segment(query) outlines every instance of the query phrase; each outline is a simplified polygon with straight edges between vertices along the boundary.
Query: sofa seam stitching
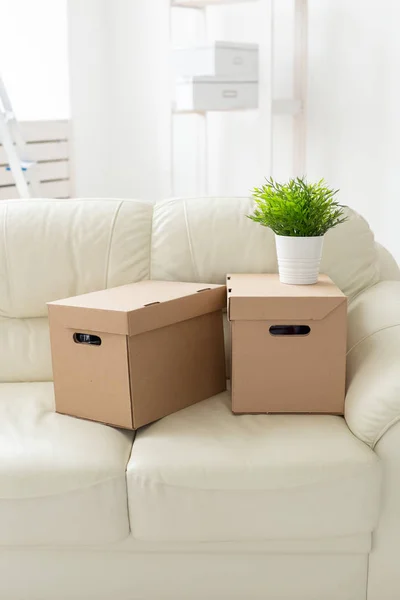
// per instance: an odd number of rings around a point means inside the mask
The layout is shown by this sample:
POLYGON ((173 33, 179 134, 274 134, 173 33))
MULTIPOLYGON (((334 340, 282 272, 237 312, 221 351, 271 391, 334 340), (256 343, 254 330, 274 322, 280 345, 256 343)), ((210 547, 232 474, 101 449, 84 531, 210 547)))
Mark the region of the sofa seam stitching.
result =
POLYGON ((116 224, 119 213, 122 206, 125 201, 121 200, 114 214, 114 215, 110 230, 110 234, 108 244, 107 258, 106 262, 105 277, 105 290, 108 286, 109 272, 110 258, 113 238, 116 224))
POLYGON ((377 286, 381 283, 383 283, 383 281, 379 280, 373 283, 372 283, 359 291, 350 297, 348 297, 348 306, 352 306, 350 305, 358 298, 366 292, 377 286))
MULTIPOLYGON (((367 553, 366 560, 366 583, 365 596, 365 600, 368 600, 369 590, 369 583, 370 563, 370 556, 372 549, 372 539, 371 541, 371 550, 367 553)), ((371 537, 372 535, 373 531, 372 533, 371 531, 371 537)))
POLYGON ((148 274, 148 279, 151 280, 152 278, 152 264, 153 246, 152 248, 153 242, 154 220, 155 209, 157 205, 158 204, 153 204, 152 207, 151 222, 150 226, 149 245, 149 253, 148 274))
POLYGON ((187 207, 187 200, 184 200, 184 215, 187 234, 189 249, 193 267, 194 274, 197 279, 198 281, 199 279, 199 275, 195 261, 192 242, 191 233, 188 220, 187 207))
POLYGON ((46 320, 48 319, 48 316, 36 316, 22 317, 16 316, 18 317, 13 317, 0 315, 0 320, 5 319, 3 320, 18 321, 31 320, 35 320, 39 319, 46 320))
POLYGON ((385 426, 380 429, 378 433, 375 437, 372 443, 372 449, 374 449, 376 445, 387 431, 393 427, 396 423, 400 421, 400 415, 396 415, 398 416, 392 418, 385 426))
MULTIPOLYGON (((20 496, 0 497, 0 503, 7 501, 13 501, 38 500, 48 498, 53 498, 67 495, 82 491, 86 491, 91 489, 99 485, 112 482, 116 480, 121 479, 127 484, 126 475, 126 471, 122 474, 111 477, 102 479, 88 485, 83 486, 74 488, 60 492, 39 495, 25 496, 20 496)), ((125 486, 126 491, 127 493, 127 486, 125 486)))
POLYGON ((11 280, 11 272, 9 266, 8 240, 7 233, 7 227, 8 207, 8 203, 6 203, 5 208, 4 215, 3 228, 4 250, 5 261, 6 273, 6 278, 8 290, 9 300, 9 310, 14 305, 13 298, 11 280))
POLYGON ((400 327, 400 323, 396 323, 381 328, 369 334, 361 339, 357 342, 347 351, 346 356, 347 356, 359 345, 376 334, 386 330, 398 327, 400 327))
MULTIPOLYGON (((253 488, 249 489, 229 488, 220 488, 190 487, 181 485, 171 484, 164 481, 155 480, 148 476, 133 473, 133 471, 127 471, 127 483, 130 477, 155 485, 160 485, 169 488, 183 490, 207 492, 225 492, 243 493, 247 492, 250 493, 272 493, 292 492, 301 489, 309 488, 311 486, 317 486, 321 484, 320 482, 305 483, 286 488, 267 488, 257 489, 253 488)), ((347 475, 345 478, 341 477, 338 481, 353 479, 355 478, 354 475, 347 475)), ((376 469, 376 460, 372 463, 367 465, 369 469, 376 469)), ((332 479, 328 479, 323 483, 330 483, 332 479)), ((358 478, 362 478, 359 474, 358 478)))

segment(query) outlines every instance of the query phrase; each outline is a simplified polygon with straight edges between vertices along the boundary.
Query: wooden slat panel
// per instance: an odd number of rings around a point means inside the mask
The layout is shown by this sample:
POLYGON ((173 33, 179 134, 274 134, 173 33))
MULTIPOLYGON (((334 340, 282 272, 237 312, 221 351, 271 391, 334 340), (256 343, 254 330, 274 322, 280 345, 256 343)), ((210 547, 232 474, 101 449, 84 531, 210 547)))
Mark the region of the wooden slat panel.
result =
MULTIPOLYGON (((49 198, 64 197, 70 196, 71 188, 68 159, 69 155, 68 141, 70 124, 68 120, 50 121, 32 121, 20 123, 23 137, 29 145, 30 155, 32 159, 39 162, 37 167, 40 181, 40 196, 49 198)), ((4 166, 7 162, 4 150, 0 144, 0 199, 15 199, 19 197, 10 171, 6 171, 4 166)))
MULTIPOLYGON (((65 198, 70 196, 70 182, 67 180, 63 180, 61 181, 49 182, 41 184, 41 198, 65 198)), ((19 198, 17 190, 15 186, 11 186, 7 187, 0 187, 0 200, 11 199, 15 199, 19 198)))
POLYGON ((19 197, 18 194, 17 190, 15 186, 8 186, 6 187, 0 187, 0 200, 11 199, 15 199, 19 197))
MULTIPOLYGON (((39 163, 36 168, 37 168, 39 179, 42 182, 49 180, 62 179, 69 179, 69 166, 68 161, 60 161, 56 162, 39 163)), ((5 186, 14 184, 14 180, 11 171, 6 170, 6 167, 0 167, 0 186, 5 186)), ((29 176, 29 170, 28 172, 28 178, 29 176)))
POLYGON ((53 120, 49 121, 26 121, 20 123, 22 133, 26 142, 50 141, 57 140, 65 140, 69 138, 69 131, 70 125, 68 120, 60 120, 56 121, 53 120))
MULTIPOLYGON (((39 161, 62 160, 67 160, 69 157, 69 146, 67 141, 54 142, 35 143, 29 144, 29 155, 32 160, 39 161)), ((8 163, 3 147, 0 144, 0 166, 8 163)))

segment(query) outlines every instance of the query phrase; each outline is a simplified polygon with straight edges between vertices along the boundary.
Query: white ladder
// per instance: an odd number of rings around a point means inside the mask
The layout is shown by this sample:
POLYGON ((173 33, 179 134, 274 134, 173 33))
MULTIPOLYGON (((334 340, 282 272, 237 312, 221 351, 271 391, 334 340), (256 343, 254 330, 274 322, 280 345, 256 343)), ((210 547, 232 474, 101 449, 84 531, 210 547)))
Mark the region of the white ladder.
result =
POLYGON ((23 198, 40 197, 40 184, 38 176, 36 163, 30 159, 27 145, 22 136, 19 124, 13 111, 10 99, 1 76, 0 77, 0 142, 3 146, 8 162, 9 168, 12 174, 20 197, 23 198), (29 170, 29 176, 27 176, 29 170))

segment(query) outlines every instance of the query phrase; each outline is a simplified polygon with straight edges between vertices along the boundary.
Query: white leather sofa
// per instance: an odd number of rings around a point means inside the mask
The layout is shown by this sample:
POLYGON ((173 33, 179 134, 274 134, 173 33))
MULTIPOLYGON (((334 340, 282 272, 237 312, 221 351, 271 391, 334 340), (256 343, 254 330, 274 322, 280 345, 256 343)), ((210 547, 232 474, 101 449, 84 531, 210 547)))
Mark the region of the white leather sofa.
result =
POLYGON ((348 222, 327 234, 322 267, 349 297, 348 382, 345 416, 288 415, 232 416, 227 391, 134 433, 55 414, 46 306, 47 301, 148 278, 222 283, 227 272, 276 272, 273 234, 245 218, 252 204, 245 198, 167 200, 154 205, 138 201, 102 200, 59 200, 2 201, 0 207, 0 600, 370 600, 400 600, 400 271, 389 253, 377 245, 366 222, 353 212, 348 222))

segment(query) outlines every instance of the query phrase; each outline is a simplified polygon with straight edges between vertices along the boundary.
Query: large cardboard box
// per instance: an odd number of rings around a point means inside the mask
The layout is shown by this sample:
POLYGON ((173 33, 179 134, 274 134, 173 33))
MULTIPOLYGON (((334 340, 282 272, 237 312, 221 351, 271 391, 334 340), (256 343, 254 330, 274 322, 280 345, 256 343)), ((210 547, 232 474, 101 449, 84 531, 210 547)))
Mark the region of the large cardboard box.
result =
POLYGON ((207 284, 145 281, 133 284, 48 303, 56 406, 57 412, 105 423, 124 428, 135 429, 192 404, 223 391, 226 386, 222 310, 226 305, 226 287, 207 284))
POLYGON ((320 413, 343 414, 345 391, 346 344, 347 299, 327 276, 321 275, 316 285, 289 285, 280 283, 278 275, 263 274, 257 275, 228 275, 228 316, 231 323, 232 343, 232 408, 234 413, 320 413))

